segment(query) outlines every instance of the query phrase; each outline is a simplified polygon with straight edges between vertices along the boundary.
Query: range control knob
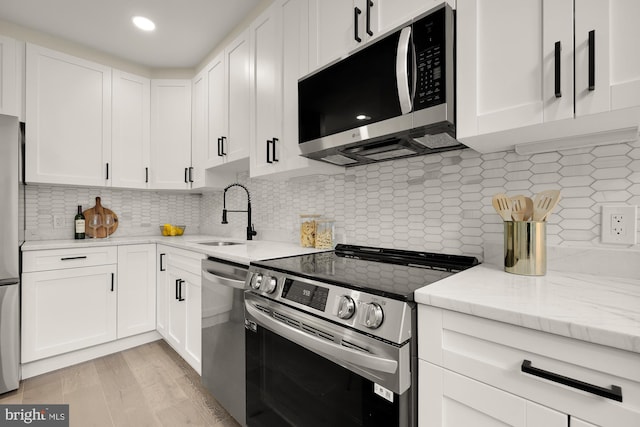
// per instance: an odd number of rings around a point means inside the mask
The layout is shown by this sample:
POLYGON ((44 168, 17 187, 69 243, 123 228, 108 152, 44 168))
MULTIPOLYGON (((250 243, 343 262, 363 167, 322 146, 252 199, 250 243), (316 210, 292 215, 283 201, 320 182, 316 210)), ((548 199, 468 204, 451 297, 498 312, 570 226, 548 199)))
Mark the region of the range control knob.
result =
POLYGON ((277 284, 277 279, 273 277, 267 277, 262 287, 262 290, 269 294, 274 292, 276 288, 277 284))
POLYGON ((254 275, 250 283, 251 288, 255 290, 256 290, 260 289, 263 279, 263 275, 259 273, 258 273, 254 275))
POLYGON ((375 329, 379 327, 382 323, 384 317, 382 308, 379 304, 375 303, 370 303, 366 304, 363 304, 363 308, 364 312, 363 321, 363 325, 371 329, 375 329))
POLYGON ((338 317, 342 319, 348 319, 352 317, 355 312, 355 304, 352 298, 348 296, 344 295, 340 297, 338 308, 338 317))

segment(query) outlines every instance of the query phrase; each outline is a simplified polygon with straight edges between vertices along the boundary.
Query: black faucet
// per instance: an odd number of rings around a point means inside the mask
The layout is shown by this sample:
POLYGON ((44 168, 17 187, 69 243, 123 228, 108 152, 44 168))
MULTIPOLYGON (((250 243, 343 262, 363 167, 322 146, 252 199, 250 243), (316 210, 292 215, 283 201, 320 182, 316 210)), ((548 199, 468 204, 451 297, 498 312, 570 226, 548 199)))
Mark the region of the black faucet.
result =
POLYGON ((254 236, 258 234, 254 229, 253 225, 251 221, 251 201, 249 191, 243 184, 235 183, 228 186, 224 189, 223 198, 223 205, 222 224, 228 224, 227 217, 227 212, 247 212, 248 216, 247 235, 247 240, 252 240, 253 235, 254 236), (238 186, 245 190, 247 194, 248 201, 246 210, 226 210, 226 194, 229 189, 234 186, 238 186))

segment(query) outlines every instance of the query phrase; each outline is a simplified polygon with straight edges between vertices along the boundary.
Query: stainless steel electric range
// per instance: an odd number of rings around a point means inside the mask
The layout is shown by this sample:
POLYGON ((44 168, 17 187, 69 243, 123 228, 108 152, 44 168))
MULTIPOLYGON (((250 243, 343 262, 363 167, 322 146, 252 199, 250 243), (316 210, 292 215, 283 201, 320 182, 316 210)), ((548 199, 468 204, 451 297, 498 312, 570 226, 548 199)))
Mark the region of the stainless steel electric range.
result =
POLYGON ((245 287, 245 323, 247 379, 247 425, 251 427, 292 426, 309 427, 334 425, 347 426, 415 426, 417 410, 417 383, 416 308, 413 297, 415 290, 478 264, 478 259, 471 257, 339 244, 334 251, 289 257, 251 263, 245 287))

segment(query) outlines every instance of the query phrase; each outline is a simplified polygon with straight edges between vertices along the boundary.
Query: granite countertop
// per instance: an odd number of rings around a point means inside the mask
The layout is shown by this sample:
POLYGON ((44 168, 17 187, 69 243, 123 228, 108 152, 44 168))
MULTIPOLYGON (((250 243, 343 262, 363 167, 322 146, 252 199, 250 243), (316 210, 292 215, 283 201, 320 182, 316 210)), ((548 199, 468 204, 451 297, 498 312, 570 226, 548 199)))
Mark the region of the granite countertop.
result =
POLYGON ((618 278, 572 272, 548 271, 545 276, 524 276, 507 273, 498 265, 482 264, 449 277, 416 291, 415 296, 416 302, 564 336, 634 352, 640 353, 640 278, 618 278))
POLYGON ((182 249, 198 252, 205 255, 246 265, 252 261, 283 257, 322 251, 322 249, 304 248, 296 244, 275 241, 259 240, 250 241, 207 235, 185 235, 180 237, 176 236, 169 237, 159 236, 119 237, 104 239, 62 240, 28 241, 22 245, 22 251, 28 251, 62 249, 85 247, 114 246, 123 245, 151 243, 162 244, 182 249), (240 243, 236 245, 220 246, 208 246, 200 243, 211 241, 231 241, 240 243))

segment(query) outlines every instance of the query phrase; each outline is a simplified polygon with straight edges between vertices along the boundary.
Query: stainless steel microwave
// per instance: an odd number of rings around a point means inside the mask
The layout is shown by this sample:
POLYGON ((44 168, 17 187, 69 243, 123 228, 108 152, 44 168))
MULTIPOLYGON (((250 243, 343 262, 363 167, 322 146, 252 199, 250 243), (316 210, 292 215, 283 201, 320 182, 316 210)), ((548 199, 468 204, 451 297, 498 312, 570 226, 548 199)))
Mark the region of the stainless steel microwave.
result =
POLYGON ((449 5, 442 4, 397 30, 362 48, 343 59, 299 80, 298 87, 299 146, 303 156, 339 165, 351 166, 460 148, 465 147, 455 139, 455 14, 449 5))

